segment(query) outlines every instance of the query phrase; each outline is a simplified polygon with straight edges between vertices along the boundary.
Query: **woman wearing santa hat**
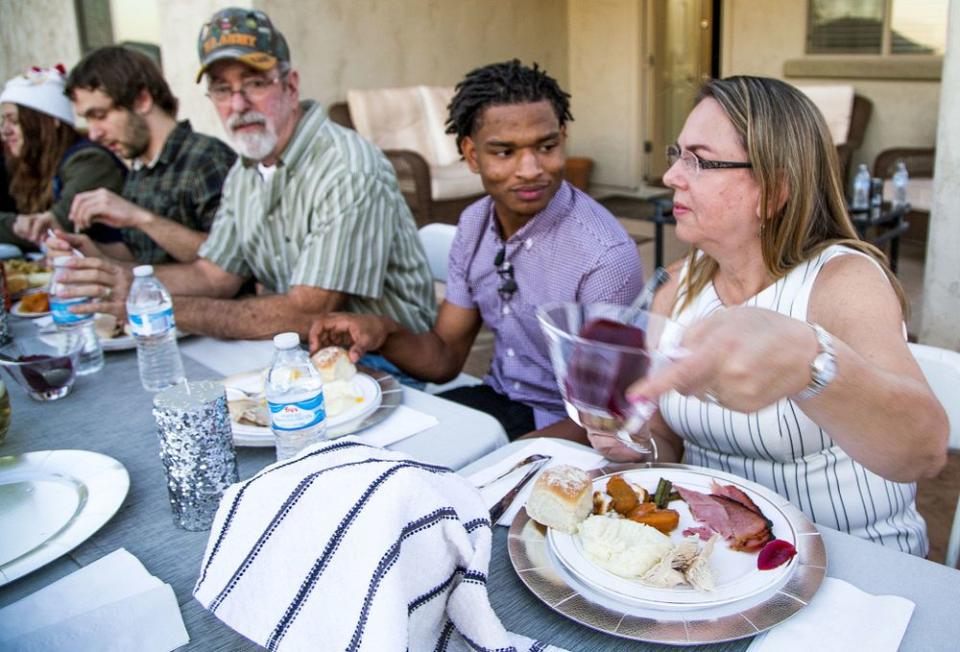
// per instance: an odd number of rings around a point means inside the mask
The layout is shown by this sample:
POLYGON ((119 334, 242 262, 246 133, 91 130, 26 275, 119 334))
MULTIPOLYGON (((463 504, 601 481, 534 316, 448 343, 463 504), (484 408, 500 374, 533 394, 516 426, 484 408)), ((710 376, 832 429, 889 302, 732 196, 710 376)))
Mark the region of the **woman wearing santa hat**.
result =
MULTIPOLYGON (((126 169, 110 152, 82 137, 74 127, 74 110, 64 91, 65 70, 59 65, 50 69, 33 68, 7 82, 0 97, 0 137, 10 175, 9 192, 16 204, 17 212, 0 212, 0 242, 8 242, 27 249, 34 249, 50 225, 72 231, 72 225, 67 218, 73 196, 79 192, 104 187, 118 193, 122 190, 126 169)), ((98 223, 88 231, 88 235, 109 248, 109 243, 120 241, 119 231, 98 223)))

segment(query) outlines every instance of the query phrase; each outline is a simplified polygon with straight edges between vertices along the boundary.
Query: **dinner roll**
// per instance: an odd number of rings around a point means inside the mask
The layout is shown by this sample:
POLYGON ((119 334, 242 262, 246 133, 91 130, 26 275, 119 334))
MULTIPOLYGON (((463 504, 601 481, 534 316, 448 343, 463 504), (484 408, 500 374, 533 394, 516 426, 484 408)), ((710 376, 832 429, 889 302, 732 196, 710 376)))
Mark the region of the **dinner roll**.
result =
POLYGON ((320 373, 324 383, 349 380, 357 373, 356 368, 350 360, 347 351, 340 347, 332 346, 318 350, 311 358, 312 363, 320 373))
POLYGON ((529 516, 540 524, 571 534, 577 531, 579 524, 590 514, 592 507, 592 482, 587 473, 581 469, 568 465, 560 465, 546 470, 539 476, 526 503, 526 509, 529 516))

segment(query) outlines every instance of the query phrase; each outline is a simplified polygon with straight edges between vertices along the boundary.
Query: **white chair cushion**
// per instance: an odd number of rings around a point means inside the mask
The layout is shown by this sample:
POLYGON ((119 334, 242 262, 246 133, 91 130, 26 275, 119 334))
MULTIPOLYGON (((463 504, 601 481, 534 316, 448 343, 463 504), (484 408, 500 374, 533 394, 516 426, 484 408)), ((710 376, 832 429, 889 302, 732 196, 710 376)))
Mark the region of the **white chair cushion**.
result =
POLYGON ((797 86, 798 89, 808 96, 821 111, 825 118, 835 145, 841 145, 847 142, 852 113, 855 90, 852 85, 811 85, 797 86))
POLYGON ((421 86, 418 87, 429 130, 429 135, 434 159, 431 164, 441 166, 452 164, 460 160, 460 155, 457 149, 455 135, 445 133, 445 126, 448 114, 448 107, 453 97, 455 92, 453 87, 435 87, 421 86))
POLYGON ((465 161, 459 160, 451 164, 443 166, 430 166, 431 182, 431 196, 434 201, 465 197, 484 193, 483 185, 479 175, 471 171, 465 161))
POLYGON ((416 87, 367 90, 348 90, 347 101, 351 118, 358 133, 384 150, 398 149, 414 151, 422 155, 429 165, 437 164, 428 116, 424 111, 420 92, 416 87))

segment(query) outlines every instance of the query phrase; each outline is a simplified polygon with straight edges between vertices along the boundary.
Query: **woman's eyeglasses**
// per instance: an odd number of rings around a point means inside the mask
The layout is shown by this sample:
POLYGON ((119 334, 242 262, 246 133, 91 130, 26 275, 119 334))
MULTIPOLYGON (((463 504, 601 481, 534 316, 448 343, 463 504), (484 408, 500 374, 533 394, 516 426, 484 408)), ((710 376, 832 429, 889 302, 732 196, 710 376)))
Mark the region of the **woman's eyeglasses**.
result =
POLYGON ((506 260, 506 246, 502 245, 496 255, 494 261, 497 273, 500 278, 500 283, 498 290, 501 300, 505 302, 509 301, 519 288, 514 278, 514 273, 512 263, 506 260))
POLYGON ((719 169, 728 169, 751 168, 752 164, 748 162, 739 162, 721 161, 704 159, 693 152, 688 150, 682 150, 678 144, 674 144, 666 147, 666 158, 669 166, 672 167, 678 160, 682 162, 688 173, 694 176, 698 176, 702 170, 719 169))

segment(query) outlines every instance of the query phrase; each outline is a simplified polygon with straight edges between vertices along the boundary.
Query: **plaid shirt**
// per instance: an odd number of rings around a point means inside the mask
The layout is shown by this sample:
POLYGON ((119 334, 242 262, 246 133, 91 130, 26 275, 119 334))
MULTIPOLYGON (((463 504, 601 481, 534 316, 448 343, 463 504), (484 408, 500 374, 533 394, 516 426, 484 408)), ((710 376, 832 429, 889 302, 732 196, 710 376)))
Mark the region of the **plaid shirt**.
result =
MULTIPOLYGON (((222 187, 228 172, 236 159, 236 155, 232 149, 216 138, 194 133, 188 121, 181 121, 169 135, 154 165, 131 170, 127 177, 122 194, 124 198, 158 215, 170 219, 196 231, 209 232, 220 203, 222 187)), ((126 228, 122 230, 124 240, 138 262, 146 265, 170 261, 171 257, 142 230, 126 228)))

